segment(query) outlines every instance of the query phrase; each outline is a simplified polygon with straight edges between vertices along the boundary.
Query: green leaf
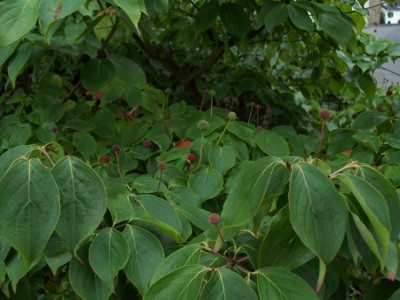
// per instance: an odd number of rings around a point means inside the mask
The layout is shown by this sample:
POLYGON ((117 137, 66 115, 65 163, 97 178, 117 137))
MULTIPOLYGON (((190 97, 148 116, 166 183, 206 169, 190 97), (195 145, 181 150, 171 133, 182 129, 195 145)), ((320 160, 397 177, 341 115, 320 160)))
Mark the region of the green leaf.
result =
POLYGON ((367 217, 372 226, 376 239, 379 243, 379 248, 381 255, 381 263, 384 264, 385 262, 390 240, 390 233, 391 229, 389 209, 384 197, 375 187, 366 181, 359 177, 351 174, 341 174, 336 177, 337 178, 346 185, 355 197, 359 205, 367 217))
POLYGON ((248 145, 254 146, 254 127, 251 126, 245 123, 238 121, 230 121, 228 127, 227 126, 227 131, 231 133, 237 137, 241 140, 245 141, 248 145))
POLYGON ((274 216, 269 224, 267 233, 263 239, 259 252, 259 267, 278 267, 291 270, 301 266, 313 258, 314 254, 306 247, 303 244, 293 229, 290 222, 289 209, 287 205, 286 207, 282 209, 274 216))
POLYGON ((342 243, 345 234, 347 218, 347 212, 345 204, 342 198, 331 181, 319 169, 312 165, 304 163, 298 163, 292 166, 292 172, 289 187, 289 196, 290 219, 293 227, 302 242, 326 264, 330 263, 336 255, 342 243))
POLYGON ((59 19, 64 18, 69 15, 76 11, 82 6, 85 4, 86 0, 61 0, 63 1, 59 1, 60 9, 58 15, 58 17, 59 19))
POLYGON ((135 87, 143 87, 146 83, 146 76, 143 70, 133 61, 126 57, 113 55, 108 58, 113 64, 116 71, 116 76, 125 82, 128 86, 135 87))
POLYGON ((151 284, 153 284, 161 278, 174 270, 184 266, 197 265, 200 260, 200 256, 202 249, 201 245, 196 244, 188 245, 181 248, 177 250, 168 256, 159 266, 154 273, 153 278, 152 276, 151 284))
POLYGON ((141 15, 141 12, 146 12, 144 1, 145 0, 133 0, 129 1, 121 0, 114 0, 115 4, 116 4, 126 13, 130 20, 132 22, 136 29, 138 29, 138 23, 140 19, 141 15))
POLYGON ((30 31, 35 24, 38 18, 39 14, 39 4, 38 0, 14 0, 12 1, 2 1, 0 4, 0 48, 3 48, 13 43, 21 38, 30 31))
POLYGON ((200 299, 230 299, 257 300, 258 298, 256 294, 253 289, 249 286, 241 276, 231 270, 224 268, 218 268, 214 269, 211 277, 203 287, 200 299))
POLYGON ((92 242, 89 249, 89 262, 94 271, 100 279, 106 283, 108 287, 112 288, 114 279, 120 270, 124 268, 128 261, 129 257, 129 248, 128 243, 123 234, 114 228, 105 228, 98 233, 92 242))
POLYGON ((0 156, 0 179, 5 174, 7 170, 14 160, 15 160, 21 157, 28 157, 35 148, 35 146, 33 145, 22 145, 13 148, 7 151, 0 156))
POLYGON ((281 157, 290 155, 289 147, 285 139, 277 133, 270 131, 264 130, 256 134, 256 143, 259 148, 265 153, 271 156, 281 157))
POLYGON ((125 146, 130 146, 137 143, 138 142, 143 140, 147 133, 149 129, 149 125, 145 123, 137 121, 137 122, 132 123, 125 127, 122 133, 121 143, 125 146))
POLYGON ((353 124, 353 127, 357 129, 370 129, 375 127, 389 120, 389 117, 384 114, 385 113, 370 111, 365 111, 367 112, 362 112, 355 120, 353 124))
POLYGON ((154 235, 147 231, 136 226, 128 225, 122 233, 127 241, 129 248, 129 259, 124 269, 124 271, 130 282, 134 284, 142 296, 147 291, 152 277, 156 269, 164 261, 164 250, 159 240, 154 235))
POLYGON ((236 162, 236 158, 234 150, 230 147, 229 146, 225 146, 221 147, 217 145, 215 145, 209 150, 208 157, 209 163, 212 168, 218 171, 223 177, 227 171, 234 166, 236 162))
POLYGON ((292 2, 288 7, 288 14, 291 21, 296 27, 302 30, 304 30, 308 32, 311 32, 313 28, 313 22, 310 16, 306 10, 304 10, 300 7, 296 6, 296 2, 292 2))
POLYGON ((306 281, 305 281, 299 276, 284 269, 276 268, 262 268, 256 271, 257 277, 258 293, 261 300, 278 299, 290 299, 319 300, 318 296, 306 281))
POLYGON ((17 76, 21 74, 24 69, 29 58, 31 54, 32 48, 32 44, 30 43, 23 43, 18 49, 17 51, 12 57, 9 62, 8 67, 8 74, 11 81, 13 87, 15 88, 15 83, 17 76))
POLYGON ((39 160, 33 159, 17 159, 0 180, 0 234, 12 247, 16 249, 25 260, 29 264, 42 253, 52 232, 54 231, 60 214, 60 197, 58 188, 53 178, 47 169, 39 160))
POLYGON ((196 35, 197 35, 210 28, 215 22, 219 13, 219 8, 220 6, 218 1, 212 0, 203 4, 199 9, 199 11, 195 19, 194 27, 195 29, 196 35))
POLYGON ((289 6, 284 3, 273 2, 264 7, 263 10, 266 11, 266 12, 264 16, 264 23, 266 28, 269 33, 272 33, 275 28, 286 20, 288 16, 288 7, 289 6))
POLYGON ((61 213, 56 230, 61 237, 64 243, 71 251, 75 251, 81 242, 98 227, 105 213, 106 207, 106 194, 104 185, 98 175, 85 163, 75 157, 65 157, 58 161, 51 171, 60 191, 61 199, 61 213))
POLYGON ((97 149, 97 143, 95 139, 89 134, 84 132, 78 132, 80 133, 75 133, 73 136, 73 143, 74 145, 81 154, 87 159, 92 155, 96 153, 97 149))
POLYGON ((384 198, 389 210, 390 217, 391 231, 391 241, 396 242, 400 233, 400 205, 399 198, 397 194, 396 189, 391 182, 380 173, 370 166, 363 165, 357 168, 357 174, 381 193, 384 198))
POLYGON ((107 300, 112 293, 112 289, 107 286, 94 272, 90 266, 88 257, 90 244, 88 242, 78 250, 77 254, 81 261, 74 257, 71 261, 69 265, 68 275, 70 284, 75 293, 84 299, 89 300, 107 300))
POLYGON ((3 65, 8 59, 15 51, 18 48, 19 44, 18 42, 15 42, 4 48, 0 48, 0 69, 3 65))
POLYGON ((143 222, 148 223, 154 226, 159 230, 165 233, 170 236, 175 240, 179 242, 183 242, 183 239, 181 235, 182 229, 182 225, 178 214, 174 208, 165 200, 156 196, 147 194, 141 194, 134 199, 136 204, 134 218, 143 222))
POLYGON ((210 213, 210 212, 200 208, 190 205, 186 205, 184 204, 177 207, 177 210, 183 214, 188 220, 196 226, 204 231, 206 231, 212 227, 208 220, 210 213))
POLYGON ((94 95, 107 85, 115 78, 116 72, 113 64, 110 60, 106 59, 96 59, 91 60, 87 62, 82 66, 81 73, 81 79, 83 87, 87 89, 92 95, 94 95))
POLYGON ((165 299, 198 299, 203 279, 205 274, 208 270, 204 266, 194 265, 177 268, 173 271, 162 277, 157 281, 151 285, 149 289, 144 296, 143 300, 160 299, 160 294, 165 299))
POLYGON ((244 39, 248 32, 250 28, 250 22, 249 18, 241 6, 231 2, 221 4, 219 11, 219 17, 229 33, 237 37, 242 40, 244 39))
POLYGON ((352 27, 344 18, 335 13, 328 12, 324 12, 319 14, 319 24, 322 30, 329 36, 338 42, 344 47, 351 38, 352 38, 354 31, 352 27))
POLYGON ((369 99, 369 100, 373 100, 376 92, 376 84, 371 75, 368 74, 364 74, 357 79, 357 84, 362 91, 369 99))
POLYGON ((256 214, 263 201, 272 201, 278 195, 284 192, 288 173, 287 167, 283 161, 277 158, 271 157, 267 157, 250 163, 244 166, 239 172, 233 183, 233 185, 224 204, 222 212, 222 219, 225 226, 240 226, 250 221, 252 217, 256 214))
POLYGON ((188 187, 194 191, 199 197, 201 201, 204 201, 216 197, 222 191, 223 187, 223 179, 220 173, 216 170, 210 167, 202 166, 190 173, 188 183, 188 187))

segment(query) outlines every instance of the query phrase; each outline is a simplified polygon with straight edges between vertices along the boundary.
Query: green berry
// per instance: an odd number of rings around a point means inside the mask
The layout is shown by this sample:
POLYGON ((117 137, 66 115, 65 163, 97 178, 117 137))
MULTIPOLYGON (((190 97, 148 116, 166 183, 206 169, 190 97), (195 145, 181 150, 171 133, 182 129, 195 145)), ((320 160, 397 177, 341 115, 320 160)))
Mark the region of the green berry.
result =
POLYGON ((205 120, 200 120, 197 124, 197 128, 202 131, 207 131, 210 127, 209 122, 205 120))
POLYGON ((228 113, 228 119, 231 121, 236 120, 237 117, 235 112, 232 111, 228 113))

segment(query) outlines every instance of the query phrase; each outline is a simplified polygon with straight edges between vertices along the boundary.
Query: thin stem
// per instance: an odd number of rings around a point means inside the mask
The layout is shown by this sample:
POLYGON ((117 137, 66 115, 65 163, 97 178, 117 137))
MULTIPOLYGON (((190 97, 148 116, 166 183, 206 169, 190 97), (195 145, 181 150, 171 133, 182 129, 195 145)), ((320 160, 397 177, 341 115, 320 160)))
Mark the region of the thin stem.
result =
POLYGON ((47 159, 51 164, 53 166, 55 165, 54 161, 53 161, 44 147, 41 147, 40 150, 42 153, 43 154, 44 154, 47 159))
POLYGON ((321 130, 319 138, 319 142, 317 154, 316 166, 318 166, 318 162, 320 157, 320 153, 322 146, 322 142, 324 134, 325 128, 325 119, 323 119, 322 122, 321 130))
POLYGON ((114 152, 116 158, 117 170, 119 176, 122 183, 124 183, 123 180, 120 167, 119 154, 120 153, 114 152))
POLYGON ((220 229, 217 224, 214 224, 216 228, 218 235, 220 238, 224 246, 225 250, 227 254, 227 256, 231 261, 229 254, 227 245, 224 239, 220 230, 220 229))
POLYGON ((163 169, 161 169, 160 172, 160 176, 157 189, 157 193, 159 193, 160 188, 162 179, 163 171, 163 169))
POLYGON ((250 122, 252 117, 253 107, 252 105, 251 108, 248 120, 248 125, 250 122))
POLYGON ((204 134, 202 131, 201 142, 200 152, 199 159, 199 165, 201 165, 202 159, 203 146, 204 140, 204 134))
POLYGON ((150 150, 151 149, 147 148, 147 159, 149 164, 149 168, 150 174, 153 174, 152 169, 152 164, 150 158, 150 150))
POLYGON ((220 141, 228 127, 229 123, 230 125, 231 120, 229 120, 223 131, 220 136, 216 143, 216 145, 218 145, 220 141))

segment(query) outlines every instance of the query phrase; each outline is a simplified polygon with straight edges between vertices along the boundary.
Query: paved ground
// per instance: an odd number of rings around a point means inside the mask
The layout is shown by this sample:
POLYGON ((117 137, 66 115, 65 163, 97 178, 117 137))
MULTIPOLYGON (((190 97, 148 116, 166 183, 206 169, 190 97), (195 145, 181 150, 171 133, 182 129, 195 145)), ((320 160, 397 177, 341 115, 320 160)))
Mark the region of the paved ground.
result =
MULTIPOLYGON (((381 69, 376 70, 374 74, 378 84, 384 86, 400 83, 400 58, 395 63, 391 62, 384 64, 381 69), (388 83, 385 83, 385 80, 388 80, 388 83)), ((400 43, 400 25, 380 25, 378 26, 372 26, 364 29, 364 31, 368 33, 373 34, 380 38, 385 38, 390 40, 395 43, 400 43)))

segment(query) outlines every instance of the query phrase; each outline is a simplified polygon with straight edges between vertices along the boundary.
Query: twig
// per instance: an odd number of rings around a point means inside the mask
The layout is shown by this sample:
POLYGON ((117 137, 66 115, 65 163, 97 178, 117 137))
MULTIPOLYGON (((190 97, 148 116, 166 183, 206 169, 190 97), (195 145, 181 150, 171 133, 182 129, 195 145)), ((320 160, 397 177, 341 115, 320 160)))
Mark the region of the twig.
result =
POLYGON ((345 166, 330 174, 329 177, 331 179, 340 174, 341 173, 342 173, 348 169, 350 169, 358 166, 358 161, 356 161, 358 160, 354 161, 345 166))

